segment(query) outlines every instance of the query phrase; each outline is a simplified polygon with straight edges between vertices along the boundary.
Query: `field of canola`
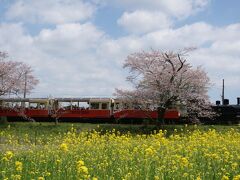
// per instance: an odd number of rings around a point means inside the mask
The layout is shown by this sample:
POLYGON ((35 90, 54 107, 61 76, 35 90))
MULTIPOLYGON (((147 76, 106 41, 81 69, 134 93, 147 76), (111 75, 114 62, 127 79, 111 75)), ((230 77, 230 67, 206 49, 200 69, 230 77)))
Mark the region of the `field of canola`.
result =
POLYGON ((11 130, 11 126, 9 126, 0 132, 0 179, 10 180, 31 179, 39 180, 56 179, 62 180, 73 179, 88 179, 93 180, 108 179, 143 180, 147 179, 151 180, 166 179, 202 179, 206 180, 217 179, 221 179, 225 180, 229 179, 240 180, 240 133, 238 129, 233 128, 226 131, 219 131, 212 129, 206 130, 199 130, 197 126, 193 130, 189 131, 187 126, 180 130, 176 130, 169 136, 166 131, 155 131, 148 135, 140 135, 128 133, 123 134, 114 129, 104 133, 99 129, 88 131, 80 131, 73 126, 64 133, 57 133, 53 134, 49 133, 33 134, 35 132, 24 132, 11 130))

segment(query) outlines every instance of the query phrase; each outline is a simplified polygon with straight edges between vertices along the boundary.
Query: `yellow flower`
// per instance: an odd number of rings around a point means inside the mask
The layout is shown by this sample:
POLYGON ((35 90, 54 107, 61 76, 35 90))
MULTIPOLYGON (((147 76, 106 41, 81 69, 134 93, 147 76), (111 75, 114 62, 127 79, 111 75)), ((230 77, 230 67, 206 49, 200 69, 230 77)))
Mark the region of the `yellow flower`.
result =
POLYGON ((93 177, 92 180, 98 180, 98 178, 97 177, 93 177))
POLYGON ((88 169, 85 165, 84 167, 84 161, 80 160, 78 161, 77 162, 77 170, 79 174, 82 174, 87 175, 88 173, 88 169))
POLYGON ((22 166, 22 162, 18 161, 15 162, 16 170, 17 171, 22 171, 23 167, 22 166))
POLYGON ((21 175, 13 175, 10 177, 14 180, 21 180, 21 175))
POLYGON ((65 152, 69 151, 68 150, 68 147, 66 143, 62 143, 60 146, 60 149, 65 152))
POLYGON ((201 177, 199 176, 197 176, 196 180, 201 180, 201 177))
POLYGON ((38 180, 45 180, 45 178, 43 177, 38 177, 38 180))
POLYGON ((57 164, 61 163, 61 161, 62 160, 58 159, 56 161, 57 164))
POLYGON ((13 156, 14 155, 12 151, 8 151, 5 153, 5 156, 9 161, 13 156))
POLYGON ((78 168, 78 172, 79 172, 83 174, 88 174, 88 168, 85 166, 80 166, 82 167, 78 168))
POLYGON ((84 161, 80 160, 77 162, 78 167, 79 166, 84 166, 84 161))
POLYGON ((238 163, 234 162, 236 163, 232 163, 232 165, 231 165, 233 170, 234 170, 238 167, 238 163))
POLYGON ((240 174, 235 176, 234 176, 233 180, 240 180, 240 174))
POLYGON ((152 148, 154 147, 150 147, 146 149, 145 152, 147 156, 152 156, 157 152, 152 148))
POLYGON ((181 165, 184 166, 188 166, 189 162, 187 158, 183 157, 181 159, 181 165))
POLYGON ((224 175, 221 180, 229 180, 229 177, 225 175, 224 175))

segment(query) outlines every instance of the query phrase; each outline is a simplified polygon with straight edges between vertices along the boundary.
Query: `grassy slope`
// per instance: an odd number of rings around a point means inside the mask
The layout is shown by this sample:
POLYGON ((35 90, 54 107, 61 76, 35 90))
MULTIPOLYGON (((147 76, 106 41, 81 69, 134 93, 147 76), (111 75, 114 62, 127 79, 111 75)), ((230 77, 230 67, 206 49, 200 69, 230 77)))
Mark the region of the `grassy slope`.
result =
POLYGON ((164 129, 162 130, 167 130, 169 136, 172 133, 177 130, 178 132, 185 131, 192 131, 197 128, 200 130, 206 131, 210 129, 215 129, 219 132, 224 132, 230 130, 231 128, 238 129, 240 130, 240 126, 236 125, 235 126, 219 125, 198 125, 197 127, 194 125, 166 125, 162 127, 153 126, 135 125, 130 125, 108 124, 100 124, 78 123, 73 123, 75 124, 67 123, 60 123, 56 125, 53 123, 41 123, 37 122, 33 123, 26 123, 20 122, 22 123, 12 123, 0 124, 0 131, 5 130, 8 128, 9 130, 14 132, 14 134, 18 134, 21 135, 22 133, 26 133, 30 134, 34 136, 41 134, 50 134, 54 135, 61 134, 68 132, 73 126, 78 132, 85 131, 90 131, 94 129, 103 131, 103 132, 107 131, 111 131, 113 129, 117 129, 115 130, 119 131, 124 134, 125 133, 130 132, 133 134, 147 134, 151 133, 155 130, 164 129))

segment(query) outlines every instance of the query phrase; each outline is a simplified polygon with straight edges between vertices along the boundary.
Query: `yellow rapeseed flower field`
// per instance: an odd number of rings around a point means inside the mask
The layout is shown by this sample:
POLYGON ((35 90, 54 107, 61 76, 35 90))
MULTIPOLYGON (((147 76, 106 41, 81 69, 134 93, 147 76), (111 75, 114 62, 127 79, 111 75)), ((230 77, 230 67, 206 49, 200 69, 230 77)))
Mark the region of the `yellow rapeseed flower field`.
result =
POLYGON ((151 179, 155 180, 176 179, 196 180, 227 179, 240 180, 240 132, 236 129, 231 129, 227 131, 221 132, 211 129, 204 131, 197 128, 193 131, 188 131, 186 126, 184 131, 174 130, 173 134, 167 137, 167 131, 155 131, 151 134, 144 134, 140 135, 128 133, 123 134, 114 129, 104 133, 100 130, 84 131, 79 132, 73 126, 67 133, 55 135, 49 134, 41 134, 34 139, 30 138, 33 136, 25 132, 19 139, 19 134, 12 131, 5 130, 0 132, 0 179, 13 179, 17 180, 24 179, 33 179, 38 180, 57 179, 61 180, 74 179, 98 180, 105 179, 140 180, 151 179))

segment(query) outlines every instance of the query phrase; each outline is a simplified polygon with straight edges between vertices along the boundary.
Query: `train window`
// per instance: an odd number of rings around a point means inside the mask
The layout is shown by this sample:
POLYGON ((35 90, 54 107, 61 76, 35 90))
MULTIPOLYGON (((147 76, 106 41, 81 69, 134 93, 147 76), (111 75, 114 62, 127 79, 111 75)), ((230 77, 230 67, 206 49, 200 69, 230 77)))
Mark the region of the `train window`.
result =
POLYGON ((129 105, 126 103, 124 103, 124 109, 129 109, 129 105))
POLYGON ((38 108, 41 109, 45 109, 46 107, 47 106, 43 103, 40 103, 38 108))
POLYGON ((107 103, 102 103, 102 109, 107 109, 107 103))
POLYGON ((119 103, 116 103, 116 107, 115 105, 116 109, 119 109, 119 103))
POLYGON ((99 103, 91 103, 91 109, 99 109, 99 103))
POLYGON ((152 104, 148 103, 146 105, 146 109, 150 109, 151 105, 152 104))
POLYGON ((31 103, 29 104, 30 108, 31 109, 37 109, 38 105, 37 103, 31 103))
POLYGON ((135 109, 141 109, 141 105, 136 104, 132 107, 135 109))

